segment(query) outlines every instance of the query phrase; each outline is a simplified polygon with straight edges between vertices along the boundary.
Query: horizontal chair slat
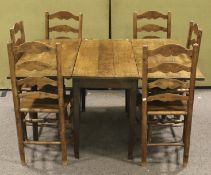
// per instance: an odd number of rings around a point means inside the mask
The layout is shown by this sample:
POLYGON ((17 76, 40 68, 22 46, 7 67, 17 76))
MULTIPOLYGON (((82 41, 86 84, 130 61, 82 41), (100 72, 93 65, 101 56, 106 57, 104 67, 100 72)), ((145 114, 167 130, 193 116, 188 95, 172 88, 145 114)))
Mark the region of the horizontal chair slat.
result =
POLYGON ((190 83, 186 82, 180 80, 174 79, 160 79, 156 80, 152 82, 148 83, 148 88, 150 89, 158 87, 161 89, 165 89, 169 88, 170 89, 174 89, 178 88, 185 89, 189 88, 189 84, 190 83))
POLYGON ((158 124, 152 124, 149 126, 154 127, 179 127, 183 126, 183 123, 176 123, 178 124, 172 123, 163 123, 165 124, 160 123, 158 124))
POLYGON ((47 85, 55 86, 56 88, 57 84, 57 81, 51 79, 46 77, 28 77, 17 81, 17 85, 23 87, 31 87, 36 85, 38 89, 39 89, 47 85))
POLYGON ((148 111, 147 114, 150 115, 187 115, 187 111, 176 111, 178 110, 172 111, 164 111, 160 110, 162 111, 148 111))
POLYGON ((79 17, 75 15, 72 14, 72 13, 65 11, 61 11, 57 12, 53 14, 49 15, 49 19, 57 18, 60 19, 65 19, 66 20, 71 19, 71 18, 76 20, 79 21, 79 17))
POLYGON ((181 46, 182 45, 172 44, 167 44, 169 45, 164 45, 153 50, 148 50, 148 56, 152 56, 160 54, 167 57, 168 56, 174 56, 182 54, 187 54, 188 56, 192 56, 192 51, 181 46))
POLYGON ((189 98, 188 96, 178 95, 179 94, 166 93, 162 93, 164 94, 160 94, 148 96, 147 101, 155 101, 155 100, 167 102, 165 101, 174 101, 181 100, 179 101, 183 100, 187 101, 189 98))
POLYGON ((58 113, 59 111, 58 107, 54 109, 51 108, 47 109, 32 107, 34 108, 20 108, 20 111, 23 112, 36 112, 51 113, 58 113))
POLYGON ((148 72, 151 73, 153 73, 159 71, 165 73, 171 72, 173 73, 177 73, 181 71, 191 72, 189 71, 191 71, 191 67, 185 66, 177 63, 173 63, 169 62, 171 63, 162 63, 154 67, 152 67, 148 68, 148 72))
POLYGON ((62 143, 59 141, 32 141, 28 140, 23 142, 25 143, 23 144, 30 144, 43 145, 59 145, 62 143))
POLYGON ((31 42, 27 42, 22 44, 18 46, 14 46, 14 48, 13 48, 15 52, 33 53, 49 52, 53 52, 51 51, 55 52, 56 49, 55 48, 43 43, 37 41, 33 41, 31 42))
POLYGON ((147 146, 184 146, 184 144, 183 143, 171 142, 169 143, 148 143, 147 146))
POLYGON ((39 61, 32 61, 34 60, 30 61, 24 62, 23 63, 16 65, 16 68, 20 70, 24 70, 31 71, 35 70, 38 71, 42 71, 47 69, 51 69, 55 70, 55 68, 50 65, 50 64, 39 61))
POLYGON ((69 32, 78 33, 79 31, 80 30, 67 25, 58 25, 56 26, 50 27, 49 30, 50 32, 54 31, 59 32, 69 32))
POLYGON ((149 24, 145 25, 143 27, 137 28, 138 33, 139 32, 144 31, 151 32, 154 31, 152 32, 162 31, 166 32, 167 30, 167 28, 157 25, 153 24, 149 24))
POLYGON ((158 36, 144 36, 143 39, 156 39, 157 37, 157 39, 161 37, 158 36))
POLYGON ((20 94, 19 95, 20 98, 25 98, 40 99, 44 99, 48 98, 53 99, 58 99, 58 94, 47 93, 45 92, 36 91, 32 92, 28 92, 20 94))
POLYGON ((47 122, 54 123, 58 121, 58 119, 50 119, 44 118, 46 119, 25 119, 24 122, 29 122, 33 123, 36 122, 34 123, 39 122, 47 122))
POLYGON ((155 11, 148 11, 142 14, 138 15, 137 14, 137 19, 145 18, 150 19, 154 19, 161 18, 166 19, 169 17, 167 15, 163 15, 162 13, 155 11))
MULTIPOLYGON (((38 125, 37 123, 38 127, 45 127, 54 128, 58 128, 58 123, 38 123, 38 125)), ((34 125, 30 122, 26 122, 26 126, 32 126, 34 125)))

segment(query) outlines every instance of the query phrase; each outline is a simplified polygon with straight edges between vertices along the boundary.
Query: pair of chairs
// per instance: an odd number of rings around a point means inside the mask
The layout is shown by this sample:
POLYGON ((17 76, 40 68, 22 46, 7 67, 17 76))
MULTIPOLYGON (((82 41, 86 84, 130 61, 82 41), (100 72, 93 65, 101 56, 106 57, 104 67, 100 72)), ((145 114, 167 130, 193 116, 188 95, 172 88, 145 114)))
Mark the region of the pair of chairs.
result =
MULTIPOLYGON (((24 147, 27 144, 34 144, 61 145, 62 161, 65 166, 67 163, 67 144, 68 140, 65 135, 67 126, 69 126, 71 121, 67 108, 70 107, 70 112, 72 106, 71 95, 66 95, 63 77, 61 71, 61 61, 60 56, 61 48, 61 44, 57 43, 54 47, 38 42, 26 42, 23 23, 22 21, 15 24, 13 28, 10 31, 11 43, 8 44, 8 51, 10 70, 13 97, 15 113, 17 131, 19 151, 22 165, 26 165, 24 147), (56 59, 56 64, 57 76, 53 78, 51 77, 33 77, 17 78, 15 68, 16 63, 22 55, 33 53, 39 54, 45 52, 52 53, 52 59, 56 59), (59 139, 51 141, 49 140, 39 140, 38 128, 45 126, 53 126, 59 129, 59 139), (28 126, 32 126, 33 130, 33 139, 28 138, 27 129, 28 126), (37 114, 39 113, 53 113, 57 114, 53 118, 51 114, 44 117, 37 114)), ((72 32, 78 34, 77 38, 82 38, 82 15, 76 16, 69 12, 61 11, 53 14, 45 13, 46 21, 46 39, 49 39, 51 32, 72 32), (74 28, 67 25, 58 25, 50 27, 49 21, 55 18, 61 19, 73 19, 79 23, 78 28, 74 28)), ((57 37, 60 38, 67 38, 67 36, 63 37, 57 37)))
MULTIPOLYGON (((198 60, 199 50, 201 42, 202 32, 194 22, 190 22, 189 30, 186 48, 177 45, 169 44, 161 46, 155 49, 150 50, 147 46, 143 46, 142 83, 142 93, 140 109, 142 115, 141 118, 141 148, 142 164, 145 165, 147 161, 147 147, 158 146, 180 146, 184 147, 183 162, 185 166, 188 162, 190 142, 190 138, 193 106, 196 69, 198 60), (183 131, 182 140, 175 142, 164 142, 160 143, 152 141, 152 128, 159 127, 172 127, 177 126, 178 122, 183 124, 183 131), (188 80, 171 78, 155 79, 150 78, 150 75, 158 71, 164 73, 178 74, 181 71, 188 72, 190 79, 188 80), (177 56, 183 55, 189 59, 189 65, 183 65, 177 61, 177 56), (153 59, 159 59, 159 57, 174 57, 174 61, 171 60, 164 62, 157 60, 158 64, 154 64, 153 59), (175 116, 183 118, 183 120, 176 120, 175 116)), ((166 38, 171 38, 171 13, 169 12, 165 15, 155 11, 149 11, 142 14, 133 13, 133 37, 138 39, 138 32, 155 32, 160 31, 166 33, 166 38), (139 26, 137 21, 145 19, 157 19, 160 18, 165 19, 167 23, 166 27, 160 26, 156 24, 150 24, 139 26)), ((160 37, 152 35, 143 37, 149 39, 159 38, 160 37)))

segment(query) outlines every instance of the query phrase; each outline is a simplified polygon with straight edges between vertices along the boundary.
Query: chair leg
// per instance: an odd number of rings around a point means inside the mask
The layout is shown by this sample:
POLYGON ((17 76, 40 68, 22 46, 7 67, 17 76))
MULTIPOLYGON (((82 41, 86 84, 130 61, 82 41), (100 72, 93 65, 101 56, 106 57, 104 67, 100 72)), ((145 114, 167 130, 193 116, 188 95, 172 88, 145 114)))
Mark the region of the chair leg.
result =
POLYGON ((15 110, 16 122, 17 131, 18 143, 19 152, 20 156, 21 162, 22 165, 26 165, 25 158, 24 146, 23 139, 23 130, 22 126, 21 113, 17 110, 15 110))
POLYGON ((26 124, 23 120, 25 119, 26 115, 25 113, 21 113, 21 124, 23 128, 23 139, 24 141, 27 140, 27 131, 26 124))
POLYGON ((60 122, 60 128, 59 126, 60 132, 61 147, 62 155, 62 161, 63 165, 67 165, 67 146, 66 142, 65 129, 65 113, 63 108, 59 113, 60 120, 59 124, 60 122))
POLYGON ((86 98, 86 89, 82 89, 81 91, 81 95, 82 107, 82 112, 85 112, 86 98))
MULTIPOLYGON (((38 141, 38 123, 37 122, 33 122, 32 124, 33 132, 33 139, 34 141, 38 141)), ((37 119, 38 118, 38 114, 36 113, 34 113, 30 112, 29 115, 30 118, 33 119, 37 119)))
POLYGON ((141 157, 142 159, 141 164, 142 166, 146 165, 147 155, 147 115, 142 115, 141 126, 141 154, 142 152, 141 157))
MULTIPOLYGON (((34 122, 32 123, 33 133, 33 139, 34 141, 38 141, 38 136, 39 138, 38 133, 38 122, 34 122)), ((31 113, 30 111, 29 116, 31 119, 37 119, 38 118, 38 114, 36 113, 31 113)), ((37 87, 35 86, 34 88, 33 86, 31 90, 33 91, 37 91, 37 87)))
POLYGON ((147 132, 147 143, 150 143, 151 141, 151 139, 152 129, 150 125, 148 125, 147 132))
POLYGON ((183 165, 186 166, 188 162, 189 155, 190 143, 191 129, 192 117, 191 115, 187 115, 187 118, 184 125, 185 125, 184 140, 184 152, 183 161, 183 165))
POLYGON ((184 121, 183 132, 182 139, 184 144, 185 142, 185 138, 186 132, 185 134, 186 130, 186 126, 187 120, 187 116, 184 116, 184 121))
POLYGON ((65 112, 64 116, 65 114, 65 120, 69 120, 68 115, 68 111, 66 107, 64 112, 65 112))

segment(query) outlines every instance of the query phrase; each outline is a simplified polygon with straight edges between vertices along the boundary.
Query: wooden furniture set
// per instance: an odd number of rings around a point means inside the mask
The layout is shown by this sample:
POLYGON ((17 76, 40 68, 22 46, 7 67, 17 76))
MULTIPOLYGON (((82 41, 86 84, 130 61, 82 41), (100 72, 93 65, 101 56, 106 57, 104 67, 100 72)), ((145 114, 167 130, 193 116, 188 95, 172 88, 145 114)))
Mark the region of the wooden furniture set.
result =
MULTIPOLYGON (((24 149, 24 145, 29 143, 36 144, 60 144, 62 151, 62 160, 65 165, 67 162, 67 150, 65 134, 65 115, 68 113, 66 109, 68 104, 72 107, 72 102, 71 97, 66 95, 64 84, 64 78, 72 78, 73 84, 73 121, 74 153, 76 158, 79 158, 79 139, 80 117, 81 95, 84 89, 91 88, 99 89, 104 88, 124 89, 127 93, 127 99, 129 122, 129 133, 128 156, 129 160, 133 158, 133 149, 135 142, 135 130, 134 130, 136 110, 136 98, 138 87, 138 80, 142 79, 142 95, 140 109, 142 114, 140 122, 141 126, 142 163, 146 165, 147 151, 147 146, 184 146, 184 164, 188 163, 191 124, 193 104, 195 80, 203 80, 204 78, 202 74, 197 67, 197 63, 202 33, 196 24, 190 23, 189 37, 187 43, 187 48, 182 47, 177 41, 170 39, 171 34, 171 14, 163 15, 158 12, 151 11, 143 14, 134 14, 134 23, 143 18, 152 19, 156 19, 160 17, 167 20, 167 28, 157 26, 150 24, 145 27, 139 28, 137 24, 134 25, 134 39, 130 40, 126 39, 116 40, 85 40, 81 39, 82 35, 82 15, 77 17, 70 13, 60 12, 50 15, 46 12, 46 39, 32 42, 27 42, 23 39, 15 42, 14 36, 20 28, 17 23, 11 33, 11 42, 8 47, 12 87, 16 119, 20 155, 22 163, 25 164, 24 149), (152 142, 151 133, 151 128, 160 124, 158 120, 154 123, 149 120, 150 116, 157 117, 164 116, 166 119, 168 115, 179 116, 183 116, 184 130, 182 142, 176 143, 156 143, 152 142), (27 137, 26 122, 31 122, 34 130, 38 128, 38 123, 43 121, 36 115, 30 115, 29 119, 26 119, 26 113, 37 113, 40 112, 48 112, 57 113, 55 120, 58 121, 58 125, 60 133, 60 141, 39 141, 37 135, 32 142, 27 137), (56 27, 49 27, 49 20, 55 17, 62 19, 73 19, 79 21, 79 30, 64 26, 56 27), (156 31, 160 30, 167 33, 167 39, 155 39, 154 35, 145 39, 137 39, 137 32, 142 31, 156 31), (49 32, 54 31, 70 31, 78 33, 78 39, 69 39, 62 37, 54 39, 49 39, 49 32), (43 100, 45 105, 38 106, 43 100), (48 85, 53 86, 53 88, 43 87, 48 85), (194 33, 197 36, 193 38, 194 33)), ((168 123, 165 126, 173 126, 176 122, 168 123)), ((23 26, 21 22, 19 26, 23 26)), ((20 32, 24 35, 24 31, 20 32)))

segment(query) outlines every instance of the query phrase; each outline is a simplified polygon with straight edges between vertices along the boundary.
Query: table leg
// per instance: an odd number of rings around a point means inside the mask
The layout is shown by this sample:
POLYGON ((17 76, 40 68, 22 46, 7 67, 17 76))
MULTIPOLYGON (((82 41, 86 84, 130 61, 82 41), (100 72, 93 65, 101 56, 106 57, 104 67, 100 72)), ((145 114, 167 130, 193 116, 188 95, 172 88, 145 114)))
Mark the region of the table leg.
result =
POLYGON ((85 112, 86 96, 86 89, 82 88, 84 89, 81 89, 81 102, 82 108, 82 112, 85 112))
POLYGON ((78 158, 79 160, 79 130, 80 108, 80 88, 76 85, 78 84, 74 84, 73 87, 73 127, 74 131, 73 129, 74 137, 74 152, 75 158, 78 158))
POLYGON ((128 159, 133 159, 133 151, 135 140, 135 123, 136 107, 136 86, 134 82, 134 87, 133 85, 131 89, 129 89, 129 136, 128 153, 128 159))
POLYGON ((128 112, 129 104, 129 93, 127 89, 125 91, 125 112, 128 112))

